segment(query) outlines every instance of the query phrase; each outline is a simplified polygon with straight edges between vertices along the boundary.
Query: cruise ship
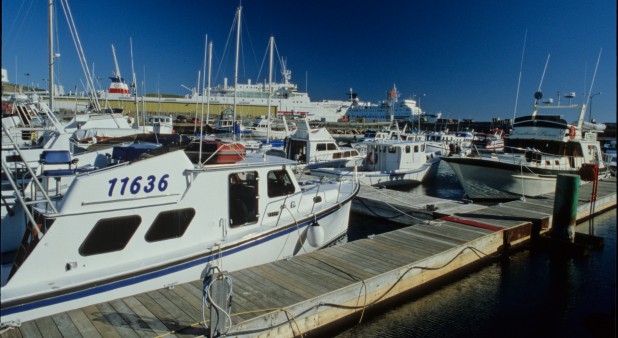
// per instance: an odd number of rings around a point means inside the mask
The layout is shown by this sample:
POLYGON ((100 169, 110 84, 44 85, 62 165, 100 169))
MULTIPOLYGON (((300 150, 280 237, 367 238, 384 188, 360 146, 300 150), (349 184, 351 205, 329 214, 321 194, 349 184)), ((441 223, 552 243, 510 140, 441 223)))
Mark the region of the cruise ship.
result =
POLYGON ((418 117, 423 115, 422 111, 417 105, 416 100, 410 99, 398 100, 399 94, 395 85, 389 92, 386 99, 378 104, 366 103, 361 102, 357 97, 352 94, 352 103, 345 115, 345 120, 352 122, 391 122, 392 120, 403 121, 411 121, 418 120, 418 117))
MULTIPOLYGON (((350 101, 338 100, 311 101, 308 93, 299 91, 297 85, 291 82, 291 71, 282 66, 282 82, 272 84, 272 95, 270 101, 271 111, 279 116, 308 118, 310 120, 333 122, 342 119, 350 105, 350 101)), ((268 83, 253 83, 249 80, 245 83, 238 83, 236 87, 236 98, 237 112, 242 115, 249 115, 256 116, 265 115, 268 109, 268 99, 269 87, 268 83)), ((139 97, 137 101, 145 106, 145 110, 151 112, 165 112, 188 113, 195 112, 196 104, 208 103, 207 98, 193 89, 191 93, 178 98, 139 97)), ((135 98, 117 69, 111 78, 110 88, 98 91, 96 96, 102 107, 113 108, 122 108, 126 111, 135 111, 135 98)), ((220 112, 234 105, 234 86, 229 84, 225 77, 223 83, 212 88, 209 99, 211 106, 211 114, 216 115, 220 112)), ((72 93, 68 95, 62 95, 55 98, 54 110, 85 111, 89 106, 89 99, 86 95, 77 96, 72 93)))

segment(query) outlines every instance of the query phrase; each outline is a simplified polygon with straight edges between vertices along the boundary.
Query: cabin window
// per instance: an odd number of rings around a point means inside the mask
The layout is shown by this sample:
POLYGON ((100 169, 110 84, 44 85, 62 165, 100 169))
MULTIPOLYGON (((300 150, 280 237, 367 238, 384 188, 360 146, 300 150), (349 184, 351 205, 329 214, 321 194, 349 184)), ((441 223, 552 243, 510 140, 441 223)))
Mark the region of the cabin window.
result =
POLYGON ((341 153, 339 152, 335 153, 333 153, 333 159, 340 159, 341 157, 341 153))
POLYGON ((421 152, 425 152, 425 144, 421 144, 421 152))
POLYGON ((83 256, 87 256, 123 250, 137 229, 141 222, 141 217, 137 215, 132 216, 127 216, 102 219, 97 222, 82 244, 79 249, 79 254, 83 256))
POLYGON ((356 150, 352 150, 351 153, 352 156, 359 156, 359 152, 356 150))
POLYGON ((336 150, 338 149, 336 145, 337 144, 332 143, 328 143, 330 144, 327 144, 327 149, 330 150, 336 150))
POLYGON ((325 151, 326 149, 326 144, 324 143, 318 143, 316 146, 316 150, 319 151, 325 151))
POLYGON ((188 208, 184 209, 165 211, 158 214, 155 220, 147 232, 145 238, 147 242, 153 242, 182 237, 195 215, 195 210, 192 208, 188 208))
POLYGON ((396 153, 396 148, 391 146, 391 147, 388 148, 388 152, 391 153, 396 153))
POLYGON ((416 145, 414 147, 414 152, 417 153, 419 152, 419 147, 420 146, 416 145))
POLYGON ((408 145, 406 145, 405 148, 405 153, 410 153, 411 149, 412 148, 408 145))
POLYGON ((268 194, 269 197, 277 197, 286 195, 291 194, 295 192, 295 188, 291 178, 285 170, 278 170, 274 171, 270 171, 267 176, 268 194))
POLYGON ((239 172, 229 175, 229 212, 230 226, 235 227, 240 226, 245 224, 257 222, 258 196, 257 182, 258 178, 257 172, 253 171, 246 172, 239 172))

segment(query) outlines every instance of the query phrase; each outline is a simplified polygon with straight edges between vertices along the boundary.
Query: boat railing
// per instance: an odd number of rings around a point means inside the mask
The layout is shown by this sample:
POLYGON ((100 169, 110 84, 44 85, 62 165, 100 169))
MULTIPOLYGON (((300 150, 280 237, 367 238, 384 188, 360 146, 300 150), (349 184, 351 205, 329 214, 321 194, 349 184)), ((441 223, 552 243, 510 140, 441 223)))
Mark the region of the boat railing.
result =
POLYGON ((511 150, 511 152, 491 153, 477 153, 478 156, 499 162, 512 163, 520 163, 526 166, 542 167, 543 168, 561 170, 572 170, 581 167, 582 163, 586 163, 583 156, 563 155, 558 155, 550 153, 546 153, 536 149, 513 147, 506 146, 503 148, 511 150))

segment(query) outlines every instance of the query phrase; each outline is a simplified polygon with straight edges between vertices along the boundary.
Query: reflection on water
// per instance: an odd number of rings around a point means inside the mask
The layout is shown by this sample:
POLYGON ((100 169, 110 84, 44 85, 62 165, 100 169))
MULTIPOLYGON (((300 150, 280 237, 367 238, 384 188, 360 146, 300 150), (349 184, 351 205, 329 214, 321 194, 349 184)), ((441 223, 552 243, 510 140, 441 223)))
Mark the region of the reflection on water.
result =
MULTIPOLYGON (((401 304, 372 317, 364 317, 363 322, 339 333, 337 337, 555 337, 614 337, 616 308, 616 208, 594 218, 595 235, 604 237, 604 247, 594 251, 586 257, 572 258, 556 257, 541 249, 532 248, 513 253, 508 259, 491 263, 454 280, 446 282, 419 296, 403 300, 401 304)), ((410 193, 423 194, 452 199, 461 198, 464 194, 455 177, 448 178, 450 168, 444 168, 442 163, 438 173, 439 187, 421 186, 411 189, 410 193)), ((395 227, 354 215, 350 221, 349 241, 395 229, 395 227)), ((588 232, 589 223, 585 222, 577 227, 578 232, 588 232)))

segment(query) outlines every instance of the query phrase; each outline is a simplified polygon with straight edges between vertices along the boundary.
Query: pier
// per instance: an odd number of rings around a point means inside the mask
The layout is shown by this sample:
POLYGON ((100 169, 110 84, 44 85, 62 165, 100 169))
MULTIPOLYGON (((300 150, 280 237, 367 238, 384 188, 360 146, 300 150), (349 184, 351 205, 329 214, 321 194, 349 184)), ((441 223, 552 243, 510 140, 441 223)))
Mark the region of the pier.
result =
MULTIPOLYGON (((554 194, 489 205, 483 205, 462 201, 453 201, 385 189, 363 188, 353 205, 355 213, 387 219, 400 225, 399 229, 299 256, 230 273, 233 283, 233 293, 230 317, 233 323, 226 328, 228 336, 292 337, 327 328, 344 320, 359 322, 368 310, 406 295, 441 278, 508 253, 508 250, 547 232, 551 228, 554 194)), ((123 337, 188 337, 208 335, 202 311, 202 280, 157 290, 29 321, 3 333, 2 337, 106 336, 123 337)), ((577 218, 579 222, 605 210, 616 207, 616 178, 599 182, 594 211, 591 207, 592 184, 582 184, 579 192, 577 218)), ((208 309, 205 318, 208 326, 208 309)))

